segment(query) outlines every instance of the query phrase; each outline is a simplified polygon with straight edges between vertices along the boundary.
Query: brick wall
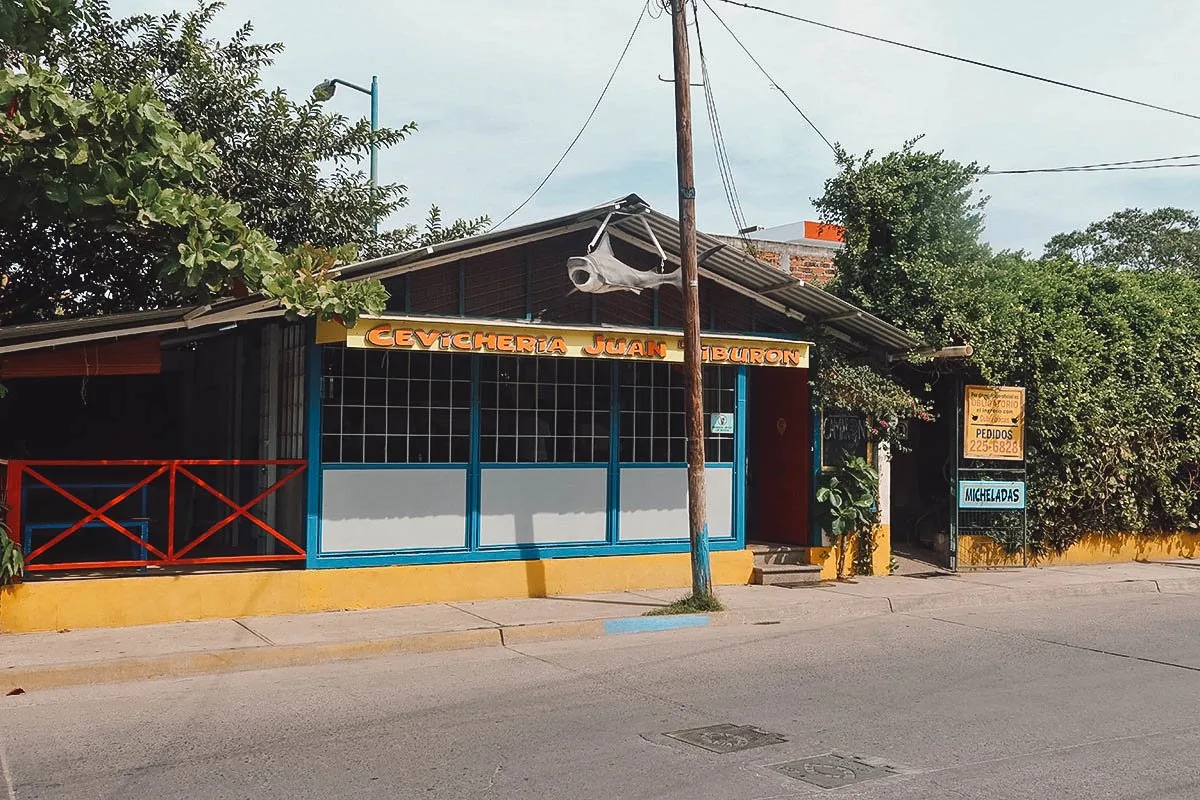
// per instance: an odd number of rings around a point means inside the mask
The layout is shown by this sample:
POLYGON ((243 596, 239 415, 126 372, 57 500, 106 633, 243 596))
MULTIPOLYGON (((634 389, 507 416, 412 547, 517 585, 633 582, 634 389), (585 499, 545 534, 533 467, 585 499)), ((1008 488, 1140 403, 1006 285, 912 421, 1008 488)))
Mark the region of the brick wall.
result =
POLYGON ((834 252, 825 252, 818 254, 792 254, 789 258, 789 270, 790 274, 808 283, 818 286, 823 286, 835 277, 834 252))
POLYGON ((722 241, 743 250, 750 244, 756 257, 775 268, 786 271, 793 276, 815 286, 823 286, 830 282, 835 275, 834 257, 841 248, 842 244, 817 240, 801 242, 779 242, 760 240, 747 241, 738 237, 716 236, 722 241))

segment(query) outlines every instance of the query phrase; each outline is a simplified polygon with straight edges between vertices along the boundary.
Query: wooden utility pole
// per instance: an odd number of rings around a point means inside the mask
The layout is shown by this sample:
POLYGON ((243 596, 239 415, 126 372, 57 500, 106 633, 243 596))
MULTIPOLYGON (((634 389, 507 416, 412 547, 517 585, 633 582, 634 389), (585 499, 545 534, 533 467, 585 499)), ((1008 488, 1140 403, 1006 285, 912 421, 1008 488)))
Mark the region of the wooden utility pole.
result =
POLYGON ((698 278, 690 84, 690 62, 687 27, 686 0, 671 0, 675 87, 681 266, 684 313, 684 360, 686 379, 688 503, 693 597, 706 597, 712 595, 712 589, 706 508, 705 451, 700 335, 699 282, 698 278))

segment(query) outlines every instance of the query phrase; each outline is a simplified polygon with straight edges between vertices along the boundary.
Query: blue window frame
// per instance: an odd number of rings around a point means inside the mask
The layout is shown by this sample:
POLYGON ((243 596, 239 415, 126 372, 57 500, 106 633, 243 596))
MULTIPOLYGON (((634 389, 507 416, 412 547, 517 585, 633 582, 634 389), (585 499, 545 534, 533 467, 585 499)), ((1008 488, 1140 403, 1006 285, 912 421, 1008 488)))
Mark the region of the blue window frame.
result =
MULTIPOLYGON (((686 552, 687 538, 620 542, 620 472, 647 467, 685 467, 683 372, 675 365, 645 362, 369 351, 314 344, 309 385, 309 567, 325 567, 525 559, 575 556, 686 552), (468 470, 464 506, 465 549, 416 549, 336 555, 320 553, 322 471, 326 469, 433 469, 459 466, 468 470), (481 474, 484 469, 547 468, 607 468, 608 520, 605 543, 520 544, 509 547, 480 547, 481 474)), ((745 367, 704 367, 706 427, 711 414, 734 414, 734 429, 706 430, 706 463, 733 469, 732 537, 713 541, 713 550, 740 548, 744 541, 745 471, 745 367)))

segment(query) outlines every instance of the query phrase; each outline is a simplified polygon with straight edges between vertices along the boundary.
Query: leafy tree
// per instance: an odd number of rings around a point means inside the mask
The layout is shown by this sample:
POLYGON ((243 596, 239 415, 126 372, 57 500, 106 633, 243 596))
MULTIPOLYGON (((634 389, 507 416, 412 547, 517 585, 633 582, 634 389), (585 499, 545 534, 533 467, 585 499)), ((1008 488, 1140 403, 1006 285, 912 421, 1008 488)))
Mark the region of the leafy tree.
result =
MULTIPOLYGON (((1027 455, 1030 531, 1034 548, 1063 548, 1089 532, 1166 532, 1200 528, 1200 280, 1187 267, 1196 217, 1179 209, 1122 212, 1081 232, 1055 237, 1042 260, 1020 253, 991 254, 979 239, 982 205, 969 190, 980 169, 948 160, 940 153, 917 153, 910 146, 883 158, 843 159, 841 174, 829 182, 819 207, 836 221, 847 221, 847 247, 839 256, 840 275, 833 288, 936 342, 957 341, 974 345, 974 355, 962 373, 966 380, 1027 387, 1027 455)), ((876 406, 886 395, 875 387, 876 406)))
POLYGON ((1046 245, 1044 255, 1048 258, 1066 258, 1076 262, 1102 265, 1141 271, 1157 270, 1183 272, 1200 277, 1200 216, 1181 208, 1165 207, 1148 212, 1135 208, 1118 211, 1106 219, 1087 226, 1084 230, 1055 235, 1046 245))
POLYGON ((0 57, 6 63, 11 63, 18 53, 38 52, 44 47, 55 32, 66 29, 77 21, 80 15, 75 0, 10 0, 0 6, 0 57))
POLYGON ((988 256, 989 250, 980 240, 986 198, 979 198, 973 188, 982 169, 976 164, 961 164, 937 154, 915 150, 918 139, 912 139, 899 150, 877 158, 870 151, 859 159, 838 148, 839 173, 826 181, 824 194, 813 202, 825 220, 846 227, 846 247, 836 256, 837 273, 830 290, 936 344, 945 341, 956 325, 943 298, 953 290, 959 269, 988 256))
POLYGON ((1088 532, 1166 532, 1197 528, 1200 520, 1200 281, 1174 273, 1139 273, 1060 260, 1051 262, 1010 254, 993 260, 977 272, 972 306, 961 310, 972 322, 975 353, 971 364, 986 383, 1027 386, 1027 462, 1030 485, 1030 519, 1036 545, 1064 547, 1088 532))
POLYGON ((335 262, 476 232, 487 220, 458 221, 444 229, 436 212, 433 227, 423 232, 410 225, 377 237, 373 224, 407 204, 402 184, 373 187, 357 166, 371 144, 384 148, 403 140, 416 126, 370 132, 369 123, 327 113, 310 99, 298 104, 262 85, 261 73, 282 46, 251 43, 249 23, 224 43, 204 33, 222 4, 205 0, 188 14, 144 15, 114 20, 103 0, 27 0, 24 25, 19 18, 7 29, 37 35, 8 41, 2 52, 10 68, 0 72, 0 106, 8 111, 0 123, 0 174, 15 190, 6 194, 0 237, 0 320, 9 323, 63 314, 76 315, 145 308, 208 296, 264 291, 295 313, 354 314, 381 309, 386 295, 379 283, 338 283, 329 269, 335 262))

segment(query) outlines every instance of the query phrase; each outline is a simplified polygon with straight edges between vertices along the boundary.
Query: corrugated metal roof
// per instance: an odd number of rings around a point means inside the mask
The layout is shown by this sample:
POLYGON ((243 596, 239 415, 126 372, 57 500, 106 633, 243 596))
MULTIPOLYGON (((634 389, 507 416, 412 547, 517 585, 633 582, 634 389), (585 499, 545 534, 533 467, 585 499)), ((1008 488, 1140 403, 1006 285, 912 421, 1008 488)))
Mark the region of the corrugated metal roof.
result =
POLYGON ((603 219, 609 212, 623 210, 628 212, 649 207, 638 195, 629 195, 617 200, 577 212, 508 229, 497 230, 474 236, 380 257, 375 259, 344 266, 338 272, 340 278, 346 280, 361 278, 383 279, 426 266, 423 262, 435 258, 441 261, 454 256, 466 257, 494 245, 514 246, 519 240, 536 240, 559 234, 577 224, 603 219))
MULTIPOLYGON (((861 342, 876 344, 890 354, 904 352, 917 348, 921 343, 897 327, 859 309, 854 305, 766 263, 741 250, 707 234, 697 235, 697 250, 701 263, 701 275, 735 284, 755 294, 757 299, 765 304, 781 306, 793 315, 799 315, 804 322, 818 324, 830 331, 861 342)), ((667 255, 679 261, 678 221, 650 209, 644 216, 667 255)), ((620 230, 651 252, 653 247, 643 225, 635 220, 625 219, 617 224, 620 230)))
POLYGON ((264 310, 269 314, 276 313, 266 308, 275 305, 273 301, 266 301, 259 297, 250 297, 217 301, 212 304, 151 310, 89 317, 50 320, 42 322, 0 327, 0 354, 50 348, 85 342, 203 327, 240 321, 264 310))
MULTIPOLYGON (((796 320, 820 325, 836 336, 890 354, 908 352, 922 344, 898 328, 829 293, 793 277, 710 235, 698 234, 698 248, 702 275, 753 297, 758 302, 796 320)), ((340 271, 341 279, 384 278, 522 243, 559 235, 572 229, 597 226, 610 212, 615 212, 609 228, 617 235, 651 252, 656 252, 639 217, 644 216, 668 257, 679 263, 678 221, 650 208, 639 196, 632 194, 615 201, 556 218, 349 265, 340 271)))
POLYGON ((163 309, 79 318, 66 318, 34 323, 0 327, 0 345, 66 336, 153 325, 178 319, 190 311, 192 307, 163 309))
MULTIPOLYGON (((921 343, 899 329, 822 290, 793 277, 710 235, 698 234, 698 248, 702 274, 786 316, 808 323, 816 323, 843 339, 892 354, 913 350, 921 343)), ((651 252, 657 252, 639 218, 644 216, 669 259, 679 262, 678 221, 652 209, 638 196, 633 194, 610 202, 559 217, 348 265, 339 270, 339 279, 384 278, 528 242, 549 238, 572 230, 596 227, 611 212, 613 233, 651 252)), ((0 327, 0 353, 59 346, 77 342, 204 326, 280 313, 274 301, 255 297, 214 302, 211 306, 194 306, 0 327)))

